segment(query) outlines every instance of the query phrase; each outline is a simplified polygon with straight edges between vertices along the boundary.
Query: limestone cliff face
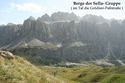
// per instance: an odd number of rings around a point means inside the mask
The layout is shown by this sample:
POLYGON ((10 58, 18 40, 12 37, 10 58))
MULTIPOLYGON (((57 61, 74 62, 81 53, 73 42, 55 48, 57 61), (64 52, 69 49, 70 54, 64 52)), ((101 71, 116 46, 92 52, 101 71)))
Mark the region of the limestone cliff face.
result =
POLYGON ((50 16, 46 14, 41 17, 37 19, 30 17, 24 21, 25 22, 21 25, 17 24, 19 25, 9 23, 8 25, 4 25, 0 26, 0 48, 2 49, 11 48, 15 48, 19 46, 19 45, 26 44, 34 39, 38 40, 42 42, 48 42, 54 45, 58 45, 57 44, 61 45, 61 47, 71 47, 69 48, 76 46, 71 44, 76 44, 76 42, 79 42, 83 44, 82 50, 83 48, 83 54, 82 52, 81 56, 86 54, 88 55, 92 55, 96 57, 101 57, 106 55, 107 51, 107 47, 108 43, 110 43, 112 48, 112 51, 115 52, 116 56, 120 55, 121 57, 119 58, 125 58, 124 56, 125 52, 124 53, 125 47, 125 43, 124 45, 125 39, 125 21, 113 20, 107 20, 100 16, 88 15, 85 16, 81 18, 72 13, 68 14, 70 13, 56 12, 58 13, 55 13, 50 16))

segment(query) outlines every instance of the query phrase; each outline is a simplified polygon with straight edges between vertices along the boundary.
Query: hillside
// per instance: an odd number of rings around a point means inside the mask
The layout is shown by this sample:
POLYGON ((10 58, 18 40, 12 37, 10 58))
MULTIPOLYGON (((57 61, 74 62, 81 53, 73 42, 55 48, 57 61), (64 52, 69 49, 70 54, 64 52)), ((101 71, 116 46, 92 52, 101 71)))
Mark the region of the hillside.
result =
POLYGON ((0 51, 0 83, 125 83, 125 66, 115 66, 107 67, 99 66, 92 64, 77 66, 73 65, 69 66, 64 65, 52 66, 44 66, 42 65, 36 66, 32 64, 26 60, 7 51, 0 51))
POLYGON ((39 67, 44 71, 52 75, 53 75, 54 73, 55 77, 57 77, 64 80, 65 82, 70 83, 125 83, 125 66, 120 66, 104 67, 98 66, 90 64, 89 65, 77 66, 61 67, 53 67, 47 66, 45 67, 41 66, 43 67, 39 67))
POLYGON ((0 51, 0 83, 64 83, 64 82, 46 73, 42 71, 37 67, 33 65, 26 60, 18 56, 13 55, 9 52, 5 51, 0 51))

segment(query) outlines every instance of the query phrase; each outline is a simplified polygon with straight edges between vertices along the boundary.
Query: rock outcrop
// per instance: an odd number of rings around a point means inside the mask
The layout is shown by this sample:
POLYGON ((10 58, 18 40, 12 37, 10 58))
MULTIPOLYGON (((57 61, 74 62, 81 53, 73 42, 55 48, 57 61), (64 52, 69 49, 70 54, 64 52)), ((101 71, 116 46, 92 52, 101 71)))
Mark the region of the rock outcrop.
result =
POLYGON ((10 52, 8 51, 4 51, 0 50, 0 56, 1 56, 8 59, 14 59, 14 55, 10 52))

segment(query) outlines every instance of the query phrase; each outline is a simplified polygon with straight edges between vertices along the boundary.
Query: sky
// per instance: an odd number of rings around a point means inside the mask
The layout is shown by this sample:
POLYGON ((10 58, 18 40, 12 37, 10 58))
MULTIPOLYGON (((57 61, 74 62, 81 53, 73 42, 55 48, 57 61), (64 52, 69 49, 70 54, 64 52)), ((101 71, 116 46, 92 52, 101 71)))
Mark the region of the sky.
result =
POLYGON ((67 12, 71 13, 72 12, 79 16, 81 16, 81 17, 87 14, 91 14, 95 15, 102 16, 105 18, 110 19, 114 18, 117 19, 125 19, 125 1, 123 0, 1 0, 0 3, 0 24, 7 24, 9 23, 22 24, 24 20, 31 16, 35 17, 36 18, 40 17, 45 14, 47 13, 49 15, 54 14, 52 13, 60 11, 63 12, 67 12), (80 2, 92 1, 90 2, 96 1, 96 2, 100 1, 107 2, 105 1, 114 2, 119 2, 122 4, 119 6, 123 6, 123 10, 71 10, 72 5, 73 7, 73 2, 75 1, 80 2))

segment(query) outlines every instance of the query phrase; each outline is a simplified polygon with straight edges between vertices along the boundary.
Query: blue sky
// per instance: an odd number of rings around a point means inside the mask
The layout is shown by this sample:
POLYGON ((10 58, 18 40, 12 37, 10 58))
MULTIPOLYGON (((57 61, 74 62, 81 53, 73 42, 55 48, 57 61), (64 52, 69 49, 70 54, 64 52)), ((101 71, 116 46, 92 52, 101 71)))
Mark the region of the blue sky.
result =
MULTIPOLYGON (((66 12, 74 12, 76 15, 83 16, 87 14, 101 15, 102 16, 109 19, 113 18, 118 19, 125 19, 125 9, 124 9, 122 10, 111 10, 107 11, 101 10, 90 10, 92 11, 88 10, 84 11, 85 10, 75 10, 75 11, 70 9, 71 5, 72 7, 73 1, 84 1, 85 3, 85 0, 1 0, 0 5, 0 24, 15 23, 17 24, 20 23, 22 24, 24 20, 30 16, 36 17, 34 18, 40 17, 44 14, 46 13, 50 15, 55 12, 61 11, 66 12)), ((125 8, 125 1, 123 0, 108 0, 109 1, 114 1, 121 2, 122 6, 125 8)), ((95 0, 96 1, 102 1, 102 0, 95 0)), ((90 1, 95 1, 93 0, 87 0, 90 1)), ((104 1, 108 1, 107 0, 103 0, 104 1)))

